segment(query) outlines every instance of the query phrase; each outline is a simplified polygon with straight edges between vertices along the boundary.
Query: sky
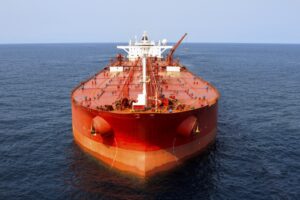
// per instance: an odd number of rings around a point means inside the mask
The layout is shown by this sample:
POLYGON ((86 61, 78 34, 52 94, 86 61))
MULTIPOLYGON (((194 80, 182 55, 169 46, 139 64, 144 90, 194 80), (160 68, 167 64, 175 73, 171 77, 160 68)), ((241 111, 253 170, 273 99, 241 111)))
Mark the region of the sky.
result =
POLYGON ((166 38, 170 41, 177 41, 186 31, 188 35, 186 42, 243 43, 300 43, 300 0, 26 0, 25 0, 0 0, 0 43, 68 43, 99 42, 126 42, 135 35, 140 36, 145 29, 148 33, 150 38, 155 40, 166 38))

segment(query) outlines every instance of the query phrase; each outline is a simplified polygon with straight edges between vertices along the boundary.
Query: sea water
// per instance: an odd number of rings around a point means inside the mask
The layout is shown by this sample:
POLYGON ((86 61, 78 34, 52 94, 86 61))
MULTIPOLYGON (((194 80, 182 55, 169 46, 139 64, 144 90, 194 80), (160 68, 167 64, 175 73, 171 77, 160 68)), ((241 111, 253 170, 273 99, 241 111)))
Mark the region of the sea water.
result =
POLYGON ((177 199, 300 199, 300 45, 256 44, 183 44, 176 53, 175 57, 180 57, 183 64, 196 74, 213 84, 219 90, 221 97, 219 102, 218 129, 216 142, 204 153, 189 160, 175 169, 145 180, 120 173, 100 163, 82 151, 74 142, 72 134, 70 91, 78 84, 105 67, 118 51, 115 44, 28 44, 26 45, 0 45, 0 199, 177 199))

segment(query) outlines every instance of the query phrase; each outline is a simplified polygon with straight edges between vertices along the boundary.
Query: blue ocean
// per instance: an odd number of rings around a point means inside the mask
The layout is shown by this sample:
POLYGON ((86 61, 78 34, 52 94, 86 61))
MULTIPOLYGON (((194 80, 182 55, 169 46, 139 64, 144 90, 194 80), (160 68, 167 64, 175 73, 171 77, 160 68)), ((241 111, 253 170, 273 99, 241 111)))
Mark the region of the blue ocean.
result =
POLYGON ((0 45, 0 199, 124 199, 128 200, 153 199, 221 199, 300 199, 300 45, 260 44, 202 44, 183 44, 175 54, 193 72, 216 86, 220 93, 217 140, 209 149, 202 154, 189 160, 175 169, 144 180, 118 172, 100 163, 82 151, 73 140, 72 133, 70 98, 71 90, 79 83, 100 70, 117 54, 116 44, 44 44, 0 45))

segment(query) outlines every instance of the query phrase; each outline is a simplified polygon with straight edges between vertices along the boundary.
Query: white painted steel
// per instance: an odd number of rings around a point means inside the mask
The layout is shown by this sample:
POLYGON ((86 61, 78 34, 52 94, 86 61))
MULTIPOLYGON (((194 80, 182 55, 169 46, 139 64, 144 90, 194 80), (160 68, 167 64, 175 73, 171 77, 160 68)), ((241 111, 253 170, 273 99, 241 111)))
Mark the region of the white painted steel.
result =
POLYGON ((146 32, 145 31, 140 42, 136 41, 135 42, 133 45, 131 39, 128 46, 117 46, 118 49, 123 49, 128 54, 127 56, 129 60, 135 60, 144 56, 144 55, 147 57, 155 57, 160 58, 164 57, 161 55, 168 49, 170 49, 174 46, 167 46, 166 44, 166 40, 162 43, 159 41, 157 44, 153 41, 150 42, 148 39, 148 36, 146 32))
POLYGON ((133 104, 133 108, 135 106, 146 106, 147 102, 147 98, 145 97, 147 97, 146 84, 146 57, 144 56, 142 60, 142 68, 143 72, 142 74, 143 78, 142 76, 143 89, 142 94, 138 94, 138 98, 136 103, 135 101, 133 104))
POLYGON ((178 66, 167 66, 166 70, 168 71, 166 72, 180 72, 180 67, 178 66))
POLYGON ((123 72, 123 66, 111 66, 110 68, 110 72, 123 72))

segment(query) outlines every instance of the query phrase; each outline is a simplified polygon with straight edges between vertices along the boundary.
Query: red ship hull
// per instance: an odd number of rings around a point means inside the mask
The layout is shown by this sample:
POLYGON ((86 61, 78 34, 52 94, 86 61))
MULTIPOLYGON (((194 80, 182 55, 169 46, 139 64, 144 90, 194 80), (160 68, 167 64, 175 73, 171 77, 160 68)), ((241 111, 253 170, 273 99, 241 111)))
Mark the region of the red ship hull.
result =
POLYGON ((128 54, 126 59, 120 54, 106 67, 89 79, 83 82, 74 89, 71 94, 72 104, 72 116, 73 132, 75 140, 82 148, 95 157, 114 168, 144 177, 152 175, 158 172, 167 170, 176 166, 187 158, 202 151, 215 140, 217 123, 217 114, 219 93, 211 84, 192 73, 183 65, 173 58, 174 52, 186 35, 181 38, 177 44, 173 46, 168 55, 164 58, 162 53, 172 46, 166 46, 164 42, 156 44, 148 40, 146 33, 144 33, 141 41, 133 44, 130 42, 128 46, 118 46, 118 48, 125 50, 128 54))
POLYGON ((152 175, 158 172, 167 170, 176 166, 187 158, 200 152, 207 148, 215 139, 217 122, 217 101, 212 105, 188 111, 175 113, 135 113, 121 114, 102 111, 97 111, 81 106, 72 100, 72 112, 73 134, 76 142, 86 151, 98 159, 114 168, 135 174, 143 177, 152 175), (109 123, 113 130, 111 134, 106 135, 96 134, 91 134, 91 125, 97 116, 109 123), (197 126, 197 131, 193 129, 197 126))

